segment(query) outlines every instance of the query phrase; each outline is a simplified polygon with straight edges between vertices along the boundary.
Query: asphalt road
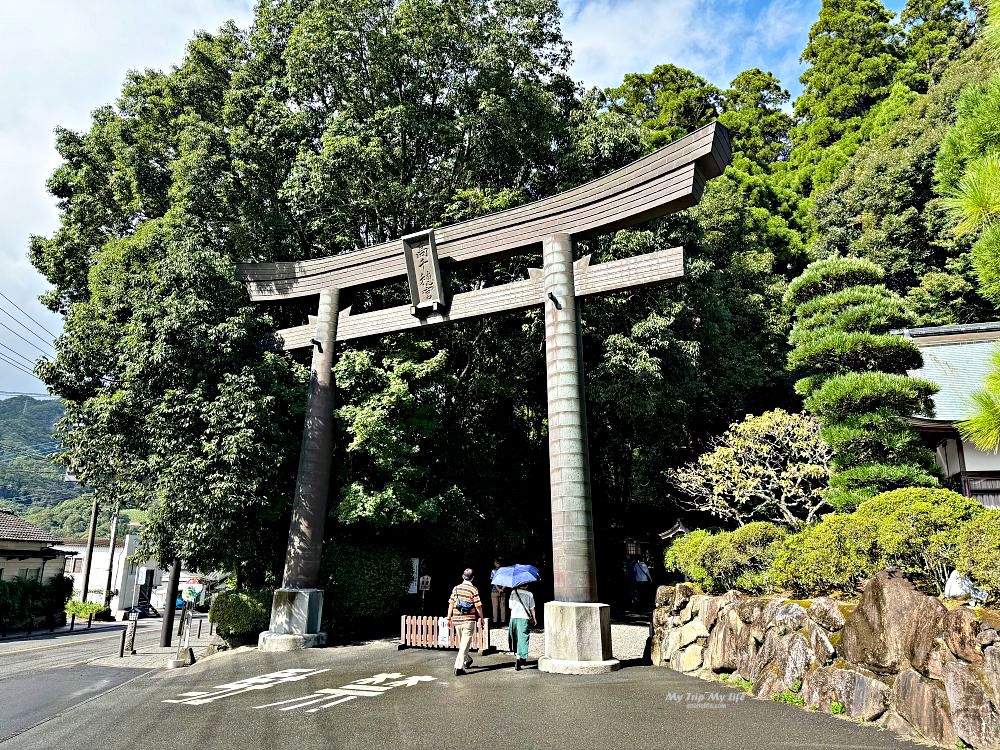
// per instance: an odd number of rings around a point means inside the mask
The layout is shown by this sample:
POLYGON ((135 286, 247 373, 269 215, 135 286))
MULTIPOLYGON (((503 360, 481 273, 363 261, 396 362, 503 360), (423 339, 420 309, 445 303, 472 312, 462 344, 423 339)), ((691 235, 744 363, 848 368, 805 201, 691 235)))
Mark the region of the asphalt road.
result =
POLYGON ((634 666, 606 676, 563 676, 543 674, 534 669, 515 672, 506 653, 480 659, 467 676, 455 678, 450 668, 454 653, 419 650, 397 651, 391 643, 265 655, 254 650, 214 656, 184 670, 155 671, 3 742, 1 750, 56 750, 99 747, 113 749, 199 747, 208 750, 328 750, 332 748, 620 748, 749 749, 766 748, 851 748, 855 750, 920 747, 876 728, 771 702, 753 700, 736 689, 691 678, 662 668, 634 666))
MULTIPOLYGON (((43 634, 0 642, 0 740, 43 722, 147 671, 143 669, 100 667, 86 664, 92 659, 116 654, 123 624, 96 625, 90 630, 63 631, 53 634, 43 634)), ((159 619, 140 621, 136 644, 158 642, 159 619)))

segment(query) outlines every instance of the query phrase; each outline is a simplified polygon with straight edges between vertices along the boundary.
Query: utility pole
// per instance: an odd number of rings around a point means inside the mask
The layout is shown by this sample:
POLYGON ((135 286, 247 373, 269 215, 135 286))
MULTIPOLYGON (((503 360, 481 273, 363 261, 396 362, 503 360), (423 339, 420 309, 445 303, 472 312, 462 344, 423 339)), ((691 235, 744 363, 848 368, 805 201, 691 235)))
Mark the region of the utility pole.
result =
POLYGON ((95 541, 99 507, 97 494, 95 492, 93 501, 88 536, 86 555, 82 582, 81 601, 86 602, 88 599, 88 592, 90 575, 92 566, 95 541))
POLYGON ((175 613, 175 606, 181 568, 181 559, 175 558, 172 563, 166 594, 164 617, 161 624, 160 647, 170 647, 175 613))
POLYGON ((111 590, 113 579, 113 565, 118 523, 120 514, 120 504, 116 503, 111 528, 109 546, 108 570, 105 589, 104 602, 105 608, 110 607, 110 602, 112 597, 111 590))

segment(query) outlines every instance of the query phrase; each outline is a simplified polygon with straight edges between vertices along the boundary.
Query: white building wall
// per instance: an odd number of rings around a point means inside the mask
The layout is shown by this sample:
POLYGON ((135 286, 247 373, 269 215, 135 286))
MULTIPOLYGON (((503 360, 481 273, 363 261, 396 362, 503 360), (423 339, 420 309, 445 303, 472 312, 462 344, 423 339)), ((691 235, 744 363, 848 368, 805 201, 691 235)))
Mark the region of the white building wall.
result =
POLYGON ((993 453, 988 453, 981 451, 969 442, 963 440, 963 449, 965 461, 965 470, 971 472, 1000 472, 1000 455, 993 453))

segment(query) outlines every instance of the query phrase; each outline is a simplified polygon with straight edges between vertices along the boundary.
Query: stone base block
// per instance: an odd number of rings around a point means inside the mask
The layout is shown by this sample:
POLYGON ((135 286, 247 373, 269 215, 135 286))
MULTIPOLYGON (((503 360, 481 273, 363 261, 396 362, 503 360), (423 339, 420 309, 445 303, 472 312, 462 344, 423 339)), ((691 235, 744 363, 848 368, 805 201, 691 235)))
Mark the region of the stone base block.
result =
POLYGON ((619 660, 613 659, 598 661, 578 661, 551 659, 547 657, 540 657, 538 664, 539 671, 556 674, 602 674, 618 670, 620 666, 619 660))
POLYGON ((269 631, 280 634, 313 634, 319 632, 323 603, 323 589, 301 589, 281 588, 274 591, 269 631))
POLYGON ((274 653, 294 651, 307 648, 320 647, 326 645, 326 633, 296 634, 276 633, 272 631, 266 631, 259 634, 258 647, 259 651, 274 653))
POLYGON ((619 662, 612 657, 612 649, 609 605, 595 603, 581 603, 552 601, 545 604, 545 654, 539 661, 539 671, 563 674, 593 674, 610 672, 619 668, 619 662))
POLYGON ((190 666, 197 662, 192 648, 186 648, 179 653, 178 658, 168 660, 166 664, 167 668, 176 668, 190 666))

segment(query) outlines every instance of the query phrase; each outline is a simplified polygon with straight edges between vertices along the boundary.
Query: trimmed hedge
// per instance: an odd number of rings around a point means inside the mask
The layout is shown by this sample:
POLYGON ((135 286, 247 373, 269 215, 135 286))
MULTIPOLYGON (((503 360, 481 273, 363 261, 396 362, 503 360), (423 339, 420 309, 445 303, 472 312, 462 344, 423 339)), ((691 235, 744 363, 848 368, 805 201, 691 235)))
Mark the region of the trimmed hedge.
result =
POLYGON ((83 602, 75 599, 67 602, 65 606, 65 612, 68 617, 74 615, 79 619, 86 619, 90 616, 109 611, 102 603, 92 602, 83 602))
POLYGON ((273 591, 267 590, 228 591, 220 592, 214 596, 209 612, 209 620, 216 624, 218 635, 228 641, 245 641, 255 639, 259 633, 268 629, 270 622, 270 615, 273 591))
POLYGON ((719 592, 734 588, 751 593, 762 593, 770 587, 770 569, 787 533, 785 528, 769 522, 752 522, 731 532, 721 532, 714 534, 701 530, 685 534, 672 544, 665 555, 666 569, 679 571, 706 591, 719 592))
POLYGON ((778 535, 770 524, 751 524, 731 532, 712 533, 702 530, 686 534, 674 541, 665 554, 665 568, 678 571, 707 591, 714 592, 735 588, 752 594, 770 589, 790 591, 809 596, 852 590, 879 570, 896 565, 925 591, 940 591, 953 567, 970 575, 976 584, 995 595, 1000 593, 1000 511, 988 511, 975 501, 949 490, 913 487, 885 492, 860 504, 854 512, 832 514, 794 534, 778 535))

